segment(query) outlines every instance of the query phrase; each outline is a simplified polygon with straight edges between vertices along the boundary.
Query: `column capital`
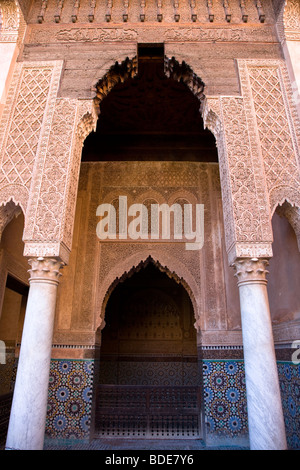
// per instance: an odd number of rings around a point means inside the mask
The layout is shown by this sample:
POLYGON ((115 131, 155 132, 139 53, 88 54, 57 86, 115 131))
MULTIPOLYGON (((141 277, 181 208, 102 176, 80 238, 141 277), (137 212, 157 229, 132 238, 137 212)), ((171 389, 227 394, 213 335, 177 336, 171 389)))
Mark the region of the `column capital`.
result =
POLYGON ((268 259, 262 258, 237 258, 232 264, 232 266, 235 270, 235 277, 237 277, 238 285, 251 284, 257 283, 266 285, 267 283, 266 275, 268 274, 267 267, 269 263, 268 259))
POLYGON ((36 258, 31 258, 27 261, 32 268, 27 271, 31 274, 29 279, 30 283, 40 281, 57 284, 59 283, 59 279, 61 275, 60 270, 64 265, 62 261, 55 258, 39 257, 34 257, 36 258))

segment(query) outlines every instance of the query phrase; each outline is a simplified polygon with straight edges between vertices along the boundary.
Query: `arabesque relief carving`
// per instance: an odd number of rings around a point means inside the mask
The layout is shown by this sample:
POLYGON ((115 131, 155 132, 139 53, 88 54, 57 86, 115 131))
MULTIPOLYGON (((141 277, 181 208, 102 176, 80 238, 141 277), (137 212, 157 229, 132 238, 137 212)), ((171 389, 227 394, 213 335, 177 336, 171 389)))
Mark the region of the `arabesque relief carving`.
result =
POLYGON ((14 0, 0 0, 0 8, 2 20, 0 35, 0 42, 17 42, 18 36, 18 32, 20 24, 20 11, 16 1, 14 0))
POLYGON ((16 66, 3 114, 0 130, 0 158, 1 162, 0 177, 0 200, 3 205, 12 198, 15 202, 20 204, 25 214, 29 198, 32 197, 37 185, 37 181, 32 189, 32 181, 37 175, 36 168, 38 160, 43 157, 47 143, 47 139, 52 117, 51 113, 56 97, 61 67, 61 62, 52 62, 20 63, 16 66))
MULTIPOLYGON (((293 124, 296 115, 290 109, 288 92, 284 91, 286 78, 281 77, 279 62, 261 65, 258 61, 246 62, 240 62, 243 97, 209 97, 205 104, 204 84, 185 63, 180 65, 175 59, 167 59, 165 72, 177 80, 183 80, 203 104, 203 114, 205 123, 213 132, 217 140, 225 217, 226 247, 232 261, 235 256, 271 256, 271 243, 270 216, 273 206, 283 202, 272 196, 281 188, 285 188, 279 194, 294 204, 299 204, 296 191, 297 183, 297 134, 293 124), (266 195, 265 180, 271 203, 270 209, 265 207, 266 195), (271 112, 267 113, 262 103, 267 102, 273 103, 271 112), (253 96, 255 115, 251 114, 248 101, 253 96), (281 150, 285 152, 285 166, 281 161, 281 150), (262 160, 265 173, 261 170, 262 160)), ((66 256, 71 247, 73 223, 82 145, 85 138, 95 127, 97 105, 116 83, 136 74, 136 61, 128 59, 121 64, 114 66, 97 85, 95 101, 60 98, 55 100, 61 63, 40 63, 19 65, 9 99, 4 121, 7 125, 2 127, 2 193, 10 185, 20 185, 27 192, 30 204, 28 208, 24 239, 26 243, 25 253, 29 256, 37 255, 66 256), (27 110, 26 120, 24 114, 24 105, 27 110), (44 165, 41 173, 39 162, 44 165), (47 105, 48 114, 43 115, 47 105)), ((4 195, 2 201, 7 203, 9 195, 4 195)))
POLYGON ((292 96, 292 91, 286 67, 282 61, 256 61, 239 61, 239 66, 243 95, 248 109, 254 105, 254 121, 253 125, 258 135, 258 151, 261 155, 264 169, 264 178, 262 178, 268 193, 270 211, 272 215, 277 205, 283 204, 285 200, 295 206, 300 207, 299 184, 300 180, 299 161, 299 120, 292 96))

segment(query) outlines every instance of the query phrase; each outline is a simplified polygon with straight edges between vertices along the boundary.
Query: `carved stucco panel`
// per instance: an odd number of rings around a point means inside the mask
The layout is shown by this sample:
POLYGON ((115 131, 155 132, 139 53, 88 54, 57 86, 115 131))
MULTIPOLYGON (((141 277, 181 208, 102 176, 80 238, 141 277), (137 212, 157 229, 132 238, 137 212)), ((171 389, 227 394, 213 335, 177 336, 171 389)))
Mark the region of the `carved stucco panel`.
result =
MULTIPOLYGON (((47 62, 21 63, 16 65, 2 118, 0 130, 0 204, 5 204, 11 200, 20 205, 25 215, 29 198, 34 201, 36 184, 35 176, 40 167, 40 161, 44 156, 51 117, 52 108, 57 93, 62 62, 58 61, 47 62)), ((30 226, 30 210, 26 217, 27 227, 30 226)))
POLYGON ((282 61, 259 61, 239 61, 242 89, 244 98, 252 108, 255 118, 255 124, 259 138, 259 150, 262 156, 264 168, 266 186, 269 200, 270 214, 274 212, 277 205, 281 204, 286 200, 293 205, 300 207, 300 200, 299 185, 300 181, 299 162, 299 121, 292 95, 292 91, 285 65, 282 61))
POLYGON ((0 0, 0 8, 2 20, 0 35, 0 42, 16 42, 18 38, 18 32, 20 24, 20 11, 16 1, 14 0, 0 0))
POLYGON ((283 16, 283 19, 285 31, 286 38, 289 40, 300 40, 300 4, 298 0, 286 0, 283 16))
POLYGON ((65 192, 64 205, 64 214, 61 231, 61 239, 66 246, 71 248, 73 231, 78 184, 81 160, 81 154, 84 141, 91 131, 96 129, 97 119, 96 108, 94 102, 91 100, 78 100, 76 104, 75 131, 73 135, 73 149, 71 159, 68 164, 67 180, 65 192))
POLYGON ((226 242, 226 247, 230 264, 237 256, 257 256, 262 254, 266 256, 272 256, 271 244, 272 240, 268 205, 266 203, 266 195, 263 174, 257 169, 262 165, 257 150, 257 140, 253 128, 253 124, 248 118, 243 97, 223 97, 207 97, 203 113, 205 125, 214 133, 217 142, 219 158, 226 242))
POLYGON ((18 216, 22 211, 21 207, 20 206, 15 204, 14 201, 10 200, 4 207, 4 205, 0 206, 0 241, 5 228, 11 221, 13 218, 18 216))
POLYGON ((61 226, 63 214, 63 204, 66 184, 68 165, 72 149, 72 144, 76 113, 76 100, 58 99, 56 104, 51 126, 50 134, 43 171, 41 185, 38 198, 36 212, 33 227, 32 239, 36 241, 49 242, 59 240, 61 226))
POLYGON ((203 107, 203 112, 204 126, 208 128, 215 136, 218 150, 219 164, 220 177, 222 193, 223 210, 224 216, 225 238, 226 249, 229 250, 234 243, 236 238, 235 233, 234 211, 232 202, 229 169, 229 164, 227 154, 223 120, 221 97, 207 97, 203 107))
POLYGON ((45 256, 60 256, 66 263, 71 248, 73 228, 82 146, 84 139, 95 126, 96 118, 92 101, 81 101, 73 99, 62 98, 56 100, 53 116, 50 128, 50 133, 44 162, 40 176, 39 190, 36 199, 36 207, 32 217, 31 232, 27 231, 25 239, 26 244, 25 249, 26 255, 45 256))

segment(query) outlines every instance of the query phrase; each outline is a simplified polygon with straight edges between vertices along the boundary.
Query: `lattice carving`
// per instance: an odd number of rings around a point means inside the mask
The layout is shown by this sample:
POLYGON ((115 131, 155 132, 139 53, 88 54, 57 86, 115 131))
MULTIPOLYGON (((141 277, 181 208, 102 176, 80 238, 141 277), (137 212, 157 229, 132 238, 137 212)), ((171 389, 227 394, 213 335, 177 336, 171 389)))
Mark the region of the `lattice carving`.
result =
POLYGON ((260 215, 258 211, 255 180, 253 166, 251 159, 251 149, 249 143, 249 139, 246 118, 242 99, 236 98, 222 98, 223 113, 226 143, 228 161, 230 169, 230 182, 235 222, 236 241, 261 241, 260 215))
POLYGON ((37 201, 37 205, 32 225, 32 233, 27 232, 25 237, 26 243, 25 251, 27 255, 54 256, 62 256, 67 263, 68 253, 71 248, 75 207, 76 202, 81 151, 84 139, 95 128, 96 120, 96 114, 92 101, 80 101, 68 99, 57 99, 53 115, 45 163, 41 177, 40 188, 37 201))
POLYGON ((46 165, 44 169, 34 225, 33 240, 49 241, 59 240, 60 230, 62 220, 68 165, 71 149, 74 124, 76 113, 76 100, 61 99, 57 101, 51 127, 49 144, 47 150, 46 161, 46 165))
POLYGON ((215 135, 218 149, 225 229, 226 245, 229 258, 229 264, 233 262, 236 256, 272 256, 271 244, 272 238, 269 213, 267 205, 266 193, 264 189, 264 181, 259 170, 262 166, 259 161, 256 148, 257 137, 253 135, 253 123, 249 121, 243 98, 237 97, 207 97, 203 107, 203 115, 204 123, 215 135))
POLYGON ((9 183, 21 184, 28 188, 31 182, 33 166, 38 144, 43 118, 45 108, 47 101, 52 75, 52 67, 45 68, 25 69, 22 75, 22 79, 10 127, 9 134, 5 143, 5 148, 2 154, 2 163, 0 175, 0 186, 9 183))
POLYGON ((247 65, 248 78, 254 106, 261 151, 263 159, 266 184, 269 195, 271 213, 275 207, 286 199, 292 204, 300 206, 299 185, 300 180, 299 167, 299 151, 297 135, 297 118, 292 101, 286 91, 286 82, 279 63, 262 64, 251 62, 247 65))
MULTIPOLYGON (((17 64, 3 113, 0 138, 1 145, 0 192, 0 201, 5 203, 12 199, 21 206, 25 214, 33 177, 37 175, 35 170, 39 157, 43 156, 48 135, 48 127, 51 116, 52 104, 57 93, 61 62, 41 62, 17 64)), ((32 193, 33 200, 37 194, 32 193)))

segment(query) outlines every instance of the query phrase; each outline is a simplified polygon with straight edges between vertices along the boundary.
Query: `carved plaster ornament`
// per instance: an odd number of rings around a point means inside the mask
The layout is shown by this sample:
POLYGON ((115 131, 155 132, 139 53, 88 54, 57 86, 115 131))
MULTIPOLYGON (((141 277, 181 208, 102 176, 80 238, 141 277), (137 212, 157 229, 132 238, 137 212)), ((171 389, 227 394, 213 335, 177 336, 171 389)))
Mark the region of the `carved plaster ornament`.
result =
POLYGON ((204 90, 205 84, 193 71, 185 62, 180 63, 173 57, 170 59, 165 56, 165 73, 167 77, 172 79, 176 81, 185 83, 188 87, 193 93, 200 101, 201 107, 205 98, 204 94, 204 90))
POLYGON ((120 64, 116 62, 105 75, 97 84, 95 88, 96 94, 95 100, 95 104, 99 113, 100 111, 99 105, 102 100, 112 89, 117 83, 123 83, 126 79, 134 77, 137 73, 137 56, 131 60, 128 58, 120 64))
POLYGON ((22 213, 22 209, 21 208, 18 204, 16 205, 14 201, 12 199, 4 205, 0 206, 0 241, 5 228, 11 221, 14 217, 16 218, 22 213))

